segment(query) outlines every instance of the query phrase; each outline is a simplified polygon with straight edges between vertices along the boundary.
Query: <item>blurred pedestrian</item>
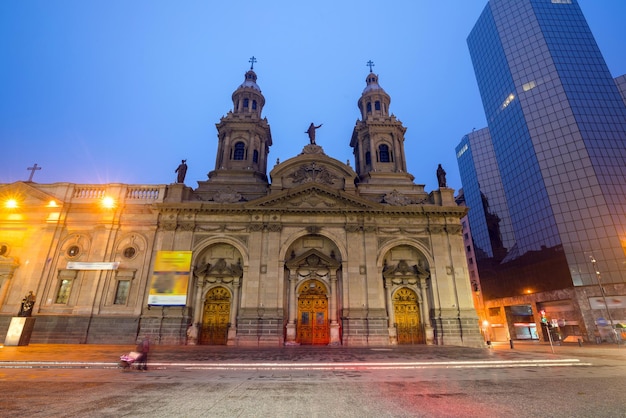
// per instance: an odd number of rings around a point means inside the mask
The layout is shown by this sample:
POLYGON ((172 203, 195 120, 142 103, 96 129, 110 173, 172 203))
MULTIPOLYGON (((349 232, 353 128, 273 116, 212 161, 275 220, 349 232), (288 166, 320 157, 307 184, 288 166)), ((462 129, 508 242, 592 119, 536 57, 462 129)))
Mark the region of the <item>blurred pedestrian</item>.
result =
POLYGON ((137 358, 135 362, 137 365, 137 369, 140 370, 146 371, 147 369, 148 354, 150 349, 150 341, 148 336, 146 336, 137 344, 136 351, 142 354, 137 358))

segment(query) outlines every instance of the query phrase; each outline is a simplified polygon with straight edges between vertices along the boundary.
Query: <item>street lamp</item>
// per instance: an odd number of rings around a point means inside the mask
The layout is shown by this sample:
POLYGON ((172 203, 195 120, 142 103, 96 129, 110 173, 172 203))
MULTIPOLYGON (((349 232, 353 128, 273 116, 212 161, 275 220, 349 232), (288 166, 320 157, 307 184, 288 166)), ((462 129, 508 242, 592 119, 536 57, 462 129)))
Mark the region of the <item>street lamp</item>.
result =
POLYGON ((617 333, 614 327, 613 320, 611 316, 610 310, 607 303, 605 291, 602 285, 601 280, 601 276, 600 272, 597 267, 596 263, 597 263, 596 259, 591 255, 590 260, 594 268, 597 280, 601 293, 606 310, 607 314, 614 337, 617 344, 619 344, 619 341, 617 337, 617 333))

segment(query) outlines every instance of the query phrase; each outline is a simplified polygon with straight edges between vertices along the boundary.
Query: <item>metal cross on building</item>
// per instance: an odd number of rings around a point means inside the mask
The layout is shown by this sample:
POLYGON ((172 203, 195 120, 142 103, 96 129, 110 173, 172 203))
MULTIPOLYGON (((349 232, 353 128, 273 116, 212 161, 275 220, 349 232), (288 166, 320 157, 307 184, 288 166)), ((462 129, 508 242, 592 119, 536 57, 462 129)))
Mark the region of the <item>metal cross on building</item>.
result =
POLYGON ((370 70, 370 72, 373 72, 372 67, 375 66, 374 62, 370 60, 369 60, 366 65, 367 66, 369 66, 370 70))
POLYGON ((40 170, 41 170, 41 166, 40 168, 36 163, 31 167, 29 167, 26 169, 31 171, 28 181, 28 182, 32 182, 32 181, 35 171, 40 170))
POLYGON ((254 63, 258 61, 257 60, 253 55, 249 60, 249 61, 251 64, 251 65, 250 69, 253 70, 254 63))

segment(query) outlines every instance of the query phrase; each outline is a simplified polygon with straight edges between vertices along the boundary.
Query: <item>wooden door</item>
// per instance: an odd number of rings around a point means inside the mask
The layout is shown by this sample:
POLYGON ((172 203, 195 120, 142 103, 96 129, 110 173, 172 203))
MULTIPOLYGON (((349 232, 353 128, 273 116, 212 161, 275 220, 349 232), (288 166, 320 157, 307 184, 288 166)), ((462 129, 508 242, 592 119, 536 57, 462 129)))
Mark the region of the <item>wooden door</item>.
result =
POLYGON ((415 292, 407 288, 402 288, 397 291, 394 296, 394 310, 398 344, 424 344, 424 336, 422 326, 420 319, 419 306, 417 302, 417 296, 415 292))
POLYGON ((210 290, 207 294, 205 299, 203 317, 199 338, 199 343, 209 345, 225 345, 227 341, 229 322, 230 317, 231 299, 230 292, 226 289, 222 287, 218 287, 210 290))
POLYGON ((325 345, 329 343, 328 299, 324 287, 320 282, 312 280, 303 285, 298 300, 297 342, 304 345, 325 345))

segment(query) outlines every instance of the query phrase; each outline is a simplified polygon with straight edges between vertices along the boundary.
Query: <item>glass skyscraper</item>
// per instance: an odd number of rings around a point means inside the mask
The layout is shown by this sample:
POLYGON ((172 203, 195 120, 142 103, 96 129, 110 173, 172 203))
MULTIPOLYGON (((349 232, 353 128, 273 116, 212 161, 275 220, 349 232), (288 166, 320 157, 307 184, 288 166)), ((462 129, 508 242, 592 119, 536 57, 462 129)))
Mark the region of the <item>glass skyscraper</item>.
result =
POLYGON ((626 283, 626 105, 618 87, 619 80, 612 77, 576 0, 490 0, 467 39, 488 124, 488 128, 465 135, 456 149, 479 269, 482 284, 487 297, 505 297, 519 295, 525 288, 537 292, 584 286, 597 285, 596 271, 589 258, 593 255, 605 283, 626 283))

